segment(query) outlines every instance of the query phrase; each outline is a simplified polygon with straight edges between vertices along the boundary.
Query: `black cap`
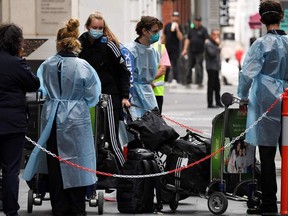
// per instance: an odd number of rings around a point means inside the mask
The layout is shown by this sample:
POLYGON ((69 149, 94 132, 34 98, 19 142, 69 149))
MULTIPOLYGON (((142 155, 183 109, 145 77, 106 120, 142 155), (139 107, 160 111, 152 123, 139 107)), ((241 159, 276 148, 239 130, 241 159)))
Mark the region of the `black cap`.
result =
POLYGON ((194 20, 199 21, 203 20, 202 19, 201 16, 196 16, 194 20))
POLYGON ((179 16, 180 15, 178 11, 174 11, 172 14, 172 16, 179 16))

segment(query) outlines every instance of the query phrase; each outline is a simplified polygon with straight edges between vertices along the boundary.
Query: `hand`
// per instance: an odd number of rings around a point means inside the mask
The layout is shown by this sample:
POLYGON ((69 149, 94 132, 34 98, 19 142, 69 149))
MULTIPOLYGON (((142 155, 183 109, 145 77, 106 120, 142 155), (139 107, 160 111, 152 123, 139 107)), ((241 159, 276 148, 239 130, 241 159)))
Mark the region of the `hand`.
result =
POLYGON ((239 111, 243 114, 247 114, 248 107, 247 104, 242 104, 240 103, 239 107, 239 111))
POLYGON ((18 57, 22 58, 24 55, 24 48, 22 48, 24 47, 20 48, 17 54, 18 57))
POLYGON ((215 41, 219 47, 220 43, 220 38, 217 37, 215 40, 215 41))
POLYGON ((184 49, 181 54, 183 56, 187 55, 187 51, 188 50, 184 49))
POLYGON ((131 105, 128 99, 124 98, 122 100, 122 108, 126 107, 130 107, 131 105))
POLYGON ((176 21, 175 28, 175 30, 178 31, 179 29, 179 25, 176 21))
POLYGON ((239 107, 239 111, 244 114, 247 114, 248 106, 249 99, 240 99, 239 107))

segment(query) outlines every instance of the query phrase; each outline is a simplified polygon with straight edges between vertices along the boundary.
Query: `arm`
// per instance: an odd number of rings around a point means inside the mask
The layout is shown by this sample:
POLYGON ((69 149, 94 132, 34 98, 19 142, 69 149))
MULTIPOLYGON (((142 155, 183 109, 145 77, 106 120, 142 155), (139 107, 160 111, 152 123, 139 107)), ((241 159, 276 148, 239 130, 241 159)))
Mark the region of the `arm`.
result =
MULTIPOLYGON (((166 74, 166 69, 171 66, 171 64, 168 53, 166 48, 164 48, 160 61, 159 65, 156 75, 154 82, 157 78, 161 77, 161 76, 166 74)), ((152 83, 152 87, 155 87, 154 83, 152 83)))
POLYGON ((27 64, 25 59, 20 58, 16 57, 17 58, 16 63, 17 71, 17 79, 18 81, 26 92, 32 92, 38 90, 38 89, 40 86, 40 82, 38 77, 34 75, 30 68, 27 64))
POLYGON ((187 54, 188 46, 189 48, 190 41, 187 37, 184 42, 184 45, 183 50, 181 54, 182 56, 183 54, 183 56, 187 54))
POLYGON ((129 97, 130 81, 130 71, 127 69, 124 58, 123 57, 120 50, 113 41, 109 41, 107 45, 108 47, 109 56, 111 56, 112 60, 115 64, 119 73, 120 82, 119 80, 120 86, 120 92, 122 100, 122 106, 125 106, 130 107, 129 97))
POLYGON ((184 37, 183 36, 182 30, 181 29, 179 25, 180 24, 177 24, 175 29, 176 31, 177 39, 178 37, 179 41, 183 40, 184 37))
POLYGON ((254 42, 248 51, 244 61, 242 70, 240 72, 239 79, 239 83, 237 93, 239 97, 243 100, 248 100, 249 91, 252 84, 253 80, 260 72, 263 66, 264 61, 263 52, 260 48, 260 43, 258 42, 254 42))
POLYGON ((81 71, 87 71, 88 76, 85 81, 85 89, 84 98, 87 103, 89 107, 94 107, 99 101, 99 97, 101 93, 101 83, 99 78, 95 70, 88 62, 84 61, 83 67, 82 67, 81 71))
POLYGON ((218 55, 219 51, 219 49, 208 40, 206 40, 205 43, 205 54, 210 56, 211 57, 216 57, 214 56, 218 55))

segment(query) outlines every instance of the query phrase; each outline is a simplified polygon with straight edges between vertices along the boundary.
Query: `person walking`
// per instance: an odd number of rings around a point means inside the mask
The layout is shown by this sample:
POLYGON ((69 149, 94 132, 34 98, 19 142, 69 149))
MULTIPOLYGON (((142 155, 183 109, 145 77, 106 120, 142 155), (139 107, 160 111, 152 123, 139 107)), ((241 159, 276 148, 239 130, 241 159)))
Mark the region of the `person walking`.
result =
POLYGON ((223 107, 223 106, 220 100, 220 85, 219 72, 221 68, 220 51, 220 31, 214 28, 211 32, 210 38, 206 40, 204 47, 204 53, 206 65, 207 75, 208 73, 207 92, 207 98, 208 108, 223 107), (216 106, 213 105, 213 94, 215 94, 215 98, 216 106))
POLYGON ((1 68, 0 91, 0 162, 0 166, 2 169, 2 193, 3 211, 6 216, 17 216, 20 208, 18 203, 19 183, 19 176, 21 165, 21 161, 25 140, 25 136, 28 124, 28 113, 26 101, 26 92, 33 92, 39 89, 40 83, 39 79, 32 73, 31 68, 27 65, 26 60, 21 57, 23 50, 24 40, 22 30, 20 27, 12 23, 4 23, 0 25, 0 64, 1 68))
MULTIPOLYGON (((259 13, 261 17, 260 21, 266 26, 267 34, 257 39, 250 47, 243 63, 239 78, 238 95, 242 101, 248 101, 247 128, 251 126, 260 116, 268 110, 271 105, 275 102, 288 86, 288 37, 284 31, 279 29, 279 25, 284 15, 283 9, 278 1, 267 0, 260 2, 259 13)), ((247 214, 272 215, 278 213, 277 200, 277 187, 275 161, 275 156, 278 143, 281 144, 281 102, 279 102, 268 112, 266 116, 247 132, 245 139, 247 143, 258 146, 261 166, 261 179, 262 201, 261 205, 257 208, 248 209, 247 214)), ((245 111, 247 107, 242 105, 239 110, 245 111)))
POLYGON ((180 18, 179 20, 180 16, 179 12, 175 11, 172 14, 171 22, 167 23, 163 30, 163 32, 161 40, 163 44, 165 44, 171 63, 171 67, 167 68, 167 70, 165 78, 165 82, 170 82, 174 84, 175 82, 181 83, 181 79, 183 75, 181 71, 178 71, 178 67, 177 64, 180 54, 180 50, 181 42, 184 38, 182 29, 180 23, 179 25, 180 18), (171 72, 172 70, 172 74, 170 74, 171 72), (171 77, 171 79, 168 78, 171 77))
POLYGON ((85 24, 87 31, 82 34, 79 38, 82 45, 82 49, 78 56, 86 60, 94 67, 98 74, 101 81, 102 90, 102 94, 108 94, 107 119, 103 121, 108 121, 107 127, 103 130, 106 131, 105 137, 109 142, 109 149, 114 154, 117 161, 118 167, 120 170, 124 164, 125 160, 122 148, 118 138, 119 122, 122 109, 121 107, 130 106, 129 98, 130 78, 130 72, 127 68, 124 59, 121 54, 119 42, 116 37, 109 28, 102 15, 99 11, 94 13, 90 14, 85 24))
POLYGON ((134 70, 132 71, 133 81, 133 89, 134 90, 130 91, 131 95, 131 102, 136 105, 131 107, 131 113, 134 118, 142 117, 144 113, 148 110, 152 110, 153 108, 158 107, 156 99, 151 85, 156 76, 160 59, 160 55, 151 45, 159 40, 159 32, 163 27, 162 22, 158 19, 154 17, 150 16, 142 16, 140 21, 137 24, 135 29, 138 36, 135 41, 126 45, 126 48, 131 52, 134 59, 134 70))
POLYGON ((184 56, 188 53, 189 63, 190 64, 186 78, 186 84, 188 85, 192 84, 192 70, 195 66, 195 75, 196 79, 195 81, 198 86, 198 88, 203 88, 203 68, 204 50, 204 46, 205 40, 209 38, 208 32, 206 28, 201 24, 202 18, 200 17, 195 17, 194 22, 193 20, 194 26, 194 27, 189 29, 189 31, 186 40, 185 38, 184 47, 182 53, 183 57, 184 56))
POLYGON ((161 115, 164 99, 164 84, 166 72, 167 70, 171 65, 167 50, 166 49, 165 44, 161 44, 156 42, 156 43, 153 44, 153 48, 160 53, 160 61, 156 75, 156 76, 152 84, 154 94, 156 98, 157 104, 161 115))
MULTIPOLYGON (((41 114, 41 134, 37 144, 57 155, 62 159, 67 161, 89 169, 95 170, 96 164, 96 156, 89 107, 95 106, 98 101, 101 90, 101 84, 98 75, 92 66, 86 61, 77 57, 77 55, 80 51, 81 45, 77 38, 79 37, 79 20, 75 18, 70 18, 64 27, 59 29, 57 35, 56 43, 58 53, 44 61, 37 70, 37 75, 42 83, 40 88, 46 98, 41 114)), ((27 181, 31 180, 36 173, 48 173, 48 182, 53 216, 75 216, 86 215, 85 206, 86 190, 86 186, 94 185, 97 180, 96 174, 77 168, 57 159, 35 147, 31 154, 23 174, 23 178, 27 181)))

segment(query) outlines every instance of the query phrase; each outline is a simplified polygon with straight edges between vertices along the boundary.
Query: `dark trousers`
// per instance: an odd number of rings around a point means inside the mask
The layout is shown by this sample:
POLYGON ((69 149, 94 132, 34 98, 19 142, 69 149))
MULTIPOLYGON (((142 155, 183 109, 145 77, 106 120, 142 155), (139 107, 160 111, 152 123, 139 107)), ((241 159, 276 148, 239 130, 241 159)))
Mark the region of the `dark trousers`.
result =
POLYGON ((162 111, 162 108, 164 99, 163 96, 156 96, 156 98, 157 104, 161 115, 162 111))
POLYGON ((276 169, 275 166, 275 156, 277 148, 278 147, 262 146, 257 146, 259 147, 259 151, 261 167, 261 179, 262 199, 262 203, 261 207, 263 211, 268 211, 266 212, 277 210, 277 195, 276 197, 277 191, 276 169))
POLYGON ((25 141, 25 133, 13 133, 15 134, 0 135, 0 163, 2 167, 2 177, 3 205, 3 210, 6 215, 17 215, 17 211, 18 211, 20 207, 18 203, 19 183, 19 178, 18 178, 20 171, 22 154, 25 141))
POLYGON ((196 67, 195 68, 195 83, 199 85, 201 85, 203 82, 203 66, 204 54, 202 53, 189 53, 189 63, 188 72, 186 78, 186 82, 187 84, 191 84, 192 82, 192 68, 196 67))
POLYGON ((118 135, 119 131, 120 111, 121 111, 121 100, 119 99, 119 95, 109 95, 108 98, 108 104, 106 108, 105 107, 107 113, 106 118, 108 119, 104 119, 106 127, 105 130, 105 137, 109 144, 109 149, 115 156, 118 166, 118 168, 122 170, 125 160, 124 155, 119 139, 118 135))
POLYGON ((219 71, 215 70, 207 70, 208 75, 207 92, 207 98, 208 106, 212 106, 213 104, 213 93, 215 94, 215 98, 216 104, 217 105, 221 104, 220 99, 220 84, 219 75, 219 71))
MULTIPOLYGON (((59 160, 49 155, 47 155, 48 175, 49 188, 52 210, 54 216, 76 216, 85 215, 85 199, 86 187, 78 187, 66 189, 63 188, 63 183, 59 160)), ((55 122, 54 122, 50 137, 47 143, 47 149, 58 156, 56 135, 56 131, 55 122)))

